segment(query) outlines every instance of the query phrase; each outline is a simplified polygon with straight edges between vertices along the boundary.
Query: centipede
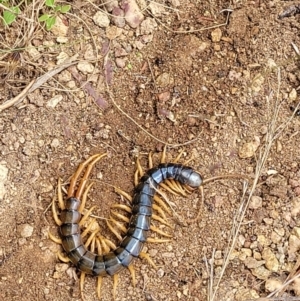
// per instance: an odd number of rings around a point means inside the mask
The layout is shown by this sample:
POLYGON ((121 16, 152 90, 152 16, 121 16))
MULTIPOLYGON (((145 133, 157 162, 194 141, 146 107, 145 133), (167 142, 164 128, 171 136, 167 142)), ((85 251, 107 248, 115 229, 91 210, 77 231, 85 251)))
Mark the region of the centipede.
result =
POLYGON ((155 219, 163 223, 168 224, 165 220, 165 215, 159 207, 164 206, 156 195, 160 186, 166 183, 172 188, 174 193, 179 192, 185 196, 186 192, 191 193, 202 185, 203 179, 199 172, 186 165, 178 163, 176 158, 175 163, 165 163, 165 150, 159 165, 153 168, 151 161, 151 168, 144 173, 138 161, 133 198, 120 190, 116 190, 131 201, 131 206, 121 205, 112 206, 131 213, 128 219, 114 212, 114 214, 127 223, 127 229, 112 217, 107 221, 108 228, 117 236, 120 242, 117 246, 101 235, 94 219, 87 223, 88 218, 94 207, 84 213, 87 195, 93 184, 87 185, 91 171, 97 162, 107 154, 95 154, 79 165, 77 170, 71 178, 65 201, 63 199, 60 180, 58 186, 58 205, 61 211, 59 216, 53 200, 52 209, 54 218, 59 227, 59 239, 49 233, 51 239, 61 244, 66 256, 60 254, 59 258, 63 261, 69 261, 81 272, 80 283, 80 290, 83 291, 83 283, 86 275, 91 275, 98 278, 97 291, 98 298, 101 299, 101 289, 102 277, 113 276, 114 282, 113 295, 115 300, 118 275, 124 269, 128 269, 135 284, 135 272, 132 264, 136 257, 145 258, 155 267, 154 263, 148 255, 142 252, 145 242, 163 242, 168 240, 154 240, 149 237, 151 229, 165 236, 169 235, 151 225, 151 219, 155 219), (120 229, 124 233, 122 237, 116 229, 120 229), (90 232, 90 237, 84 241, 83 237, 87 237, 90 232), (154 214, 154 208, 161 216, 154 214), (85 171, 80 180, 78 180, 85 168, 85 171), (158 202, 161 206, 155 205, 154 200, 158 202))

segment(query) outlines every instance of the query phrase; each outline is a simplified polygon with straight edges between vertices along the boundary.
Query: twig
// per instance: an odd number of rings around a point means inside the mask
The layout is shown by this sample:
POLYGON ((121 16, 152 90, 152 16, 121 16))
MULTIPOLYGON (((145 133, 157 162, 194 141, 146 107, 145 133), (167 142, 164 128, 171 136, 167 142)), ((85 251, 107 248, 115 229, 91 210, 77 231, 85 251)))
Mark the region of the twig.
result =
POLYGON ((0 106, 0 112, 1 112, 6 109, 22 101, 30 91, 29 91, 32 87, 35 81, 33 79, 27 86, 20 94, 13 98, 7 101, 1 105, 0 106))

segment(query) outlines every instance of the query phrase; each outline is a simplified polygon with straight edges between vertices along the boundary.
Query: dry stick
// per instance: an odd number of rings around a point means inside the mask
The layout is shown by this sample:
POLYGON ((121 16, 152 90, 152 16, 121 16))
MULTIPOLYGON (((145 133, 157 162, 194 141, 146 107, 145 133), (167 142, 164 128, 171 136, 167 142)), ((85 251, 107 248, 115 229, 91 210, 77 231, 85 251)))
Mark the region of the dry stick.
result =
POLYGON ((26 88, 17 96, 12 99, 7 101, 1 105, 0 106, 0 112, 14 105, 18 104, 23 101, 27 94, 32 92, 38 88, 46 82, 52 77, 66 68, 77 63, 77 61, 73 62, 71 62, 62 64, 46 73, 35 80, 32 80, 26 88))
POLYGON ((24 99, 29 91, 32 87, 35 81, 33 79, 27 86, 20 94, 13 98, 5 102, 4 104, 0 105, 0 112, 18 103, 24 99))
MULTIPOLYGON (((240 219, 237 226, 233 225, 232 231, 232 235, 229 240, 229 244, 232 240, 232 242, 226 253, 226 257, 221 273, 217 282, 216 287, 210 301, 213 301, 215 298, 221 281, 226 269, 229 262, 229 258, 235 246, 242 222, 245 216, 248 205, 253 195, 263 168, 268 157, 271 147, 273 143, 288 125, 287 122, 280 126, 276 127, 276 123, 280 107, 279 98, 281 78, 280 70, 278 67, 278 83, 275 107, 273 111, 272 117, 266 137, 266 143, 264 147, 264 151, 259 154, 258 160, 256 165, 255 176, 248 198, 245 203, 244 200, 246 189, 244 189, 244 193, 241 199, 242 200, 240 208, 241 214, 236 216, 236 220, 240 219)), ((295 110, 293 116, 294 116, 297 110, 295 110)), ((268 102, 270 99, 268 96, 268 102)))

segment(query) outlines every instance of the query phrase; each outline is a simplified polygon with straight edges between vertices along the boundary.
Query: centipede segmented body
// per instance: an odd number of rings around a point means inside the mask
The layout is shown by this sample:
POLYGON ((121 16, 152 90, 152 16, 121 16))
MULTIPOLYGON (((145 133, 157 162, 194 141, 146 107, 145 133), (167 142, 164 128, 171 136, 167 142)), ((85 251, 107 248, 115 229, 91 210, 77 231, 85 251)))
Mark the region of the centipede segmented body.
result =
MULTIPOLYGON (((104 276, 116 276, 123 268, 128 268, 133 275, 130 265, 135 257, 142 256, 141 252, 146 241, 151 227, 150 224, 153 213, 153 200, 154 196, 158 190, 158 186, 163 182, 170 180, 178 181, 189 192, 201 186, 202 182, 202 176, 192 168, 178 163, 163 163, 154 168, 149 169, 141 178, 135 189, 131 204, 131 214, 128 224, 127 231, 121 242, 117 247, 105 254, 97 254, 93 252, 94 248, 89 250, 82 238, 81 228, 82 216, 82 209, 85 203, 87 193, 92 184, 89 185, 84 192, 89 175, 95 163, 105 155, 94 155, 81 164, 72 178, 68 192, 68 198, 64 202, 60 191, 58 197, 59 205, 62 210, 59 219, 53 204, 52 208, 56 222, 59 226, 60 242, 68 258, 78 269, 84 273, 98 277, 98 282, 104 276), (86 166, 86 171, 81 180, 76 191, 75 189, 76 182, 80 174, 86 166)), ((115 295, 116 284, 114 284, 114 293, 115 295)), ((58 242, 51 234, 52 239, 58 242)))
POLYGON ((158 167, 150 169, 141 179, 139 184, 135 189, 132 205, 132 215, 130 219, 129 227, 126 235, 118 248, 112 252, 102 256, 96 254, 89 251, 84 245, 81 237, 79 224, 81 216, 78 210, 80 206, 80 200, 74 197, 68 198, 65 203, 65 208, 61 213, 61 218, 62 224, 60 227, 60 233, 62 240, 62 245, 72 263, 80 270, 90 275, 98 276, 113 275, 120 272, 123 268, 127 268, 132 262, 133 258, 138 257, 147 239, 148 233, 150 229, 150 222, 152 214, 152 209, 153 197, 160 183, 167 179, 173 179, 184 185, 188 185, 192 188, 196 188, 200 186, 202 182, 201 176, 191 168, 180 164, 160 164, 158 167))

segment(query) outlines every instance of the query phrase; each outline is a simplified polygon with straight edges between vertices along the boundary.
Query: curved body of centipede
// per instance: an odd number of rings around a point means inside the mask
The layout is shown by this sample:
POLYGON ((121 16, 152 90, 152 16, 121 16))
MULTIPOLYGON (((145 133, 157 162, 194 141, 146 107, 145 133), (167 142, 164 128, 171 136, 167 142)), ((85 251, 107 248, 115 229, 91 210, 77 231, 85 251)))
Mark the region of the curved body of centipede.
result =
MULTIPOLYGON (((97 294, 100 299, 102 276, 114 276, 113 293, 115 297, 119 271, 127 267, 132 275, 133 284, 135 284, 135 274, 132 262, 134 258, 139 257, 147 259, 152 266, 156 267, 148 254, 141 252, 145 242, 166 242, 170 239, 158 239, 147 237, 151 229, 161 235, 169 238, 171 236, 150 224, 152 218, 170 227, 163 212, 162 208, 169 212, 166 206, 156 194, 162 194, 157 186, 162 186, 173 193, 181 195, 191 192, 202 185, 202 179, 199 173, 187 166, 176 163, 160 163, 158 167, 152 168, 151 153, 149 157, 149 164, 151 168, 144 173, 137 159, 137 170, 135 176, 135 188, 133 198, 124 192, 116 188, 116 192, 122 195, 131 203, 131 207, 120 204, 111 207, 118 210, 124 210, 130 213, 130 219, 112 210, 106 223, 110 230, 120 241, 119 247, 102 236, 98 223, 90 215, 94 207, 86 211, 84 210, 88 192, 94 183, 86 185, 93 166, 107 154, 98 154, 92 156, 79 165, 77 170, 71 179, 67 194, 67 199, 63 201, 61 182, 58 183, 58 205, 61 210, 59 218, 54 200, 52 204, 53 216, 59 228, 60 240, 49 233, 50 238, 61 245, 68 256, 66 257, 59 253, 59 258, 65 262, 71 261, 81 272, 80 283, 80 289, 82 294, 84 285, 85 273, 97 277, 97 294), (126 223, 126 227, 114 218, 116 218, 126 223), (81 179, 79 177, 85 168, 85 171, 81 179), (153 214, 153 209, 161 215, 153 214), (120 235, 117 230, 121 231, 125 235, 120 235), (182 185, 176 185, 177 181, 182 185), (76 188, 78 179, 78 187, 76 188)), ((165 149, 160 161, 165 162, 165 149)), ((181 154, 175 160, 175 162, 180 158, 181 154)))
POLYGON ((62 245, 72 263, 80 270, 88 274, 96 276, 114 275, 130 265, 134 257, 138 257, 147 238, 152 214, 152 209, 153 197, 159 184, 165 180, 169 179, 173 179, 184 185, 187 185, 192 188, 196 188, 200 186, 202 182, 201 176, 191 168, 180 164, 170 164, 160 164, 158 167, 150 169, 141 179, 139 184, 135 189, 132 205, 132 213, 129 224, 128 230, 119 247, 113 251, 105 255, 98 255, 89 251, 84 245, 81 237, 79 224, 81 217, 79 210, 80 204, 80 200, 74 197, 69 197, 65 203, 65 207, 60 216, 62 223, 60 227, 60 233, 62 240, 62 245))

